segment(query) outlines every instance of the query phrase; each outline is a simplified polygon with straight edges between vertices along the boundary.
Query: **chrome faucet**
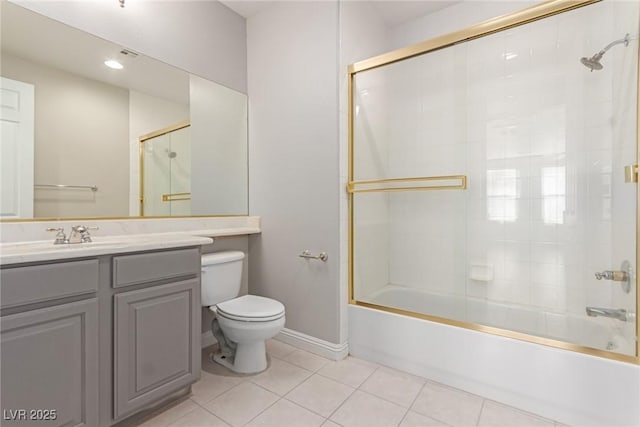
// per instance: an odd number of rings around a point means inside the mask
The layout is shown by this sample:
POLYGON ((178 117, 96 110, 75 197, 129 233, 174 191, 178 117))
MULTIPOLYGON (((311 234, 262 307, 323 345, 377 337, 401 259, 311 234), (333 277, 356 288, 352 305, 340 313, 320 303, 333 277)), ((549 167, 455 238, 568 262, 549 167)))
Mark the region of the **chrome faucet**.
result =
POLYGON ((85 243, 92 242, 91 236, 88 230, 97 230, 99 227, 88 227, 80 225, 72 227, 70 235, 68 239, 68 243, 72 244, 81 243, 85 243))
POLYGON ((628 321, 630 317, 628 312, 624 309, 612 309, 593 307, 586 307, 586 314, 591 317, 595 317, 600 316, 604 317, 613 318, 622 321, 628 321))

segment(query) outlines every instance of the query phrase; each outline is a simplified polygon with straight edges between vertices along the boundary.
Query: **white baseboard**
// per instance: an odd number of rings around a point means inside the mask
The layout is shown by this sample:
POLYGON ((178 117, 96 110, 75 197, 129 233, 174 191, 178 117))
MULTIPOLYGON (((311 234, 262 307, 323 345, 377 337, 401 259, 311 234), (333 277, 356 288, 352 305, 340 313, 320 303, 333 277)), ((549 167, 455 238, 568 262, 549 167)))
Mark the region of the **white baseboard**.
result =
POLYGON ((333 343, 296 331, 290 329, 284 328, 274 339, 291 345, 298 348, 332 360, 340 360, 345 358, 348 354, 348 343, 338 344, 333 343))
POLYGON ((209 331, 203 332, 201 335, 201 348, 204 348, 212 345, 217 343, 217 341, 210 330, 209 331))
MULTIPOLYGON (((291 345, 298 348, 332 360, 340 360, 344 358, 348 355, 348 343, 338 344, 325 341, 290 329, 284 328, 274 339, 291 345)), ((211 331, 206 331, 201 334, 201 348, 207 347, 217 343, 217 342, 211 331)))

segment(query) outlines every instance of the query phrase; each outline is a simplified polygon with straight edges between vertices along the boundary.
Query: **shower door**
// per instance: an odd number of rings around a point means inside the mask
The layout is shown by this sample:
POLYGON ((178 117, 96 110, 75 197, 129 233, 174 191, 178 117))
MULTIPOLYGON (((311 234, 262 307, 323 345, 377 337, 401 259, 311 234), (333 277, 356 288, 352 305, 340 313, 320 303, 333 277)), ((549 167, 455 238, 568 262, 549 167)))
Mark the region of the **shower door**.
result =
POLYGON ((424 42, 422 50, 412 45, 409 57, 394 53, 352 65, 351 77, 350 224, 351 236, 350 286, 352 303, 398 312, 435 321, 626 361, 637 361, 637 320, 638 298, 635 271, 637 267, 638 60, 639 2, 604 1, 480 36, 478 28, 424 42))
POLYGON ((191 185, 191 170, 190 128, 188 124, 174 127, 156 132, 150 136, 141 137, 141 216, 181 216, 190 215, 191 185))

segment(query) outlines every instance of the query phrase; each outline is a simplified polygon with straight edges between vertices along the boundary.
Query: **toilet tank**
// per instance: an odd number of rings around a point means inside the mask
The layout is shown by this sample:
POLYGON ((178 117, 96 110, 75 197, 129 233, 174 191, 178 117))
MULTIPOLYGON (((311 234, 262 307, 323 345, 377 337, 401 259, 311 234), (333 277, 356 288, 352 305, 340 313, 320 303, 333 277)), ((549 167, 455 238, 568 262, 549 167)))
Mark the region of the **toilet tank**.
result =
POLYGON ((240 251, 225 251, 201 255, 201 285, 202 289, 201 296, 203 306, 212 306, 224 301, 230 300, 235 298, 239 295, 241 285, 243 261, 245 254, 240 251))

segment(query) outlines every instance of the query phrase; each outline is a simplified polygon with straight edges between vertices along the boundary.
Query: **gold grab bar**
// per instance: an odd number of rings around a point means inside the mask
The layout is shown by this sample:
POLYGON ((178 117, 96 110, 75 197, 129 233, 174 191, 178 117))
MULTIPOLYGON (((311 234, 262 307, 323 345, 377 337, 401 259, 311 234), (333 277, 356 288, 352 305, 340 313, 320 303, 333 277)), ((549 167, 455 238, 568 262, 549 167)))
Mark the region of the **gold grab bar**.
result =
POLYGON ((432 176, 422 177, 396 178, 369 180, 350 181, 347 185, 347 193, 368 192, 415 191, 438 190, 451 190, 458 189, 463 190, 467 188, 467 175, 452 175, 450 176, 432 176), (369 188, 355 188, 359 185, 384 184, 386 183, 397 184, 412 182, 419 182, 423 181, 430 182, 439 181, 458 181, 457 183, 441 185, 423 185, 406 187, 394 186, 385 186, 369 188))
POLYGON ((162 197, 162 201, 165 202, 182 201, 186 201, 191 200, 191 193, 189 192, 184 192, 182 193, 177 193, 163 194, 162 197))

